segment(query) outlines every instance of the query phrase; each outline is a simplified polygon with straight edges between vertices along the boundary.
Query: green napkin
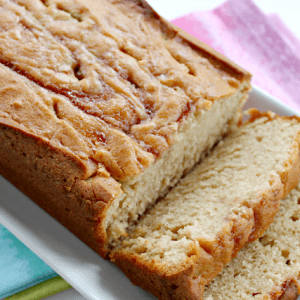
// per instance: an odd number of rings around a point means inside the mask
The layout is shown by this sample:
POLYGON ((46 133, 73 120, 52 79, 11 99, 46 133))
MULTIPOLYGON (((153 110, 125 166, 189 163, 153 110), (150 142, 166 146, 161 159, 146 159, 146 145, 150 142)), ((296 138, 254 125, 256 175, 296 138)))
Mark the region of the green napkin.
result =
POLYGON ((55 277, 40 283, 25 290, 4 299, 5 300, 38 300, 43 299, 50 296, 58 293, 65 290, 66 290, 73 287, 68 283, 61 277, 57 276, 55 277))

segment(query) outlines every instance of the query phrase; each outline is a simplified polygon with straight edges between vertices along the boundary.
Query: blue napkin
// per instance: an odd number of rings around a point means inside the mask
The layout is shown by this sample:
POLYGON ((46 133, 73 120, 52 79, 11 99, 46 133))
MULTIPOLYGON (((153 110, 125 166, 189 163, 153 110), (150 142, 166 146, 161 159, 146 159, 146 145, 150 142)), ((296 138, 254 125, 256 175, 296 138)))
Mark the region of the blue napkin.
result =
POLYGON ((28 288, 41 282, 59 275, 45 263, 20 241, 2 225, 0 223, 0 299, 10 296, 18 292, 28 288))

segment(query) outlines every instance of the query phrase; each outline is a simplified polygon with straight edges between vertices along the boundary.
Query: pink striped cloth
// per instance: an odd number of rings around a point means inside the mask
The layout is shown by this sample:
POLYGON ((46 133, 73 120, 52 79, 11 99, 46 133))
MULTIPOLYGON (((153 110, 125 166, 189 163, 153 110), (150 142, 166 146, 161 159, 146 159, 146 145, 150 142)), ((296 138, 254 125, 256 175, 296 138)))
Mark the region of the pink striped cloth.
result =
POLYGON ((252 83, 293 108, 300 110, 300 42, 283 22, 277 14, 266 15, 250 0, 229 0, 212 11, 206 11, 194 12, 179 18, 172 21, 176 26, 180 27, 192 35, 208 44, 242 66, 253 74, 253 78, 252 83))

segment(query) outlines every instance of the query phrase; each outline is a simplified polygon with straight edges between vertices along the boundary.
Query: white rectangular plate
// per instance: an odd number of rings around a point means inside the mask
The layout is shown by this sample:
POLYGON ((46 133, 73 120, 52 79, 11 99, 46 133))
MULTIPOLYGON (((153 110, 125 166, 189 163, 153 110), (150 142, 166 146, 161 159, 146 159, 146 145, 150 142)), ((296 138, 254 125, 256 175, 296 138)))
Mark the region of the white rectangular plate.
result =
MULTIPOLYGON (((155 299, 153 296, 139 288, 132 285, 122 272, 117 269, 114 265, 104 260, 50 216, 8 182, 4 178, 0 176, 0 222, 6 227, 18 238, 66 280, 79 292, 86 298, 92 300, 126 300, 155 299)), ((255 107, 262 111, 271 110, 281 115, 293 115, 300 114, 259 89, 254 88, 246 107, 255 107)))

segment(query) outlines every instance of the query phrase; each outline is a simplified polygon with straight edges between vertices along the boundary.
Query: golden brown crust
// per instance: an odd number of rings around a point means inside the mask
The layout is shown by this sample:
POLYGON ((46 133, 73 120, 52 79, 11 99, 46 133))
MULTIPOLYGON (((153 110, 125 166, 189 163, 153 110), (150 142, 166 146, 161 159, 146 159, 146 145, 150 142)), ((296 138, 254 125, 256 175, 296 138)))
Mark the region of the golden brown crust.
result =
MULTIPOLYGON (((215 245, 205 244, 205 241, 198 241, 202 251, 191 249, 191 257, 184 267, 181 265, 179 270, 164 270, 160 265, 143 260, 140 255, 129 253, 126 250, 113 253, 112 258, 115 263, 129 278, 133 284, 139 285, 156 296, 160 299, 201 299, 206 285, 213 279, 232 258, 236 256, 239 250, 247 243, 259 238, 270 225, 279 209, 280 200, 298 184, 300 175, 299 163, 300 159, 299 154, 299 135, 297 135, 291 146, 289 159, 284 164, 284 169, 279 178, 270 179, 270 189, 262 192, 260 198, 250 204, 245 202, 244 205, 249 208, 242 218, 232 220, 232 223, 227 225, 218 236, 215 245)), ((251 120, 253 121, 259 117, 258 111, 255 118, 251 120)), ((260 117, 265 117, 265 113, 261 113, 260 117)))
POLYGON ((286 287, 285 288, 283 294, 277 299, 280 300, 296 300, 300 294, 299 294, 298 290, 297 285, 292 283, 286 287))
POLYGON ((14 2, 6 1, 1 2, 2 30, 0 34, 0 62, 55 95, 60 99, 55 105, 57 117, 66 121, 80 132, 86 143, 84 153, 93 160, 103 165, 113 178, 124 181, 130 177, 140 174, 175 141, 173 137, 188 115, 195 110, 206 109, 211 101, 233 94, 242 83, 250 80, 249 73, 243 72, 223 57, 214 52, 210 53, 210 60, 205 60, 203 52, 207 57, 210 51, 201 43, 193 46, 199 50, 195 52, 191 47, 192 43, 181 37, 168 23, 157 16, 144 2, 99 0, 95 1, 70 1, 50 0, 46 1, 26 0, 19 0, 14 2), (83 119, 81 129, 76 121, 79 117, 68 117, 72 107, 80 110, 87 119, 93 119, 97 126, 90 135, 88 128, 91 124, 83 119), (189 56, 195 61, 193 75, 188 73, 189 61, 183 61, 189 56), (162 35, 167 27, 171 37, 166 43, 162 35), (177 47, 182 47, 184 57, 178 57, 177 47), (140 26, 131 25, 139 21, 140 26), (148 48, 152 49, 154 60, 148 48), (126 16, 133 11, 135 15, 126 16), (64 107, 68 106, 67 114, 64 107), (116 13, 119 18, 113 18, 116 13), (106 18, 110 19, 108 26, 106 18))
POLYGON ((279 119, 286 120, 290 120, 294 119, 300 121, 300 117, 296 116, 281 116, 271 111, 262 112, 255 108, 251 108, 246 111, 243 112, 250 117, 249 118, 244 124, 251 123, 255 121, 256 119, 264 117, 271 121, 272 120, 279 119))
POLYGON ((104 212, 108 204, 112 199, 110 193, 104 190, 95 189, 92 183, 87 183, 85 180, 87 169, 81 160, 65 149, 59 149, 43 139, 29 133, 19 128, 14 124, 0 118, 0 155, 1 159, 0 164, 0 170, 1 174, 19 189, 77 236, 94 250, 99 253, 99 246, 95 229, 97 226, 98 219, 104 212), (86 186, 84 191, 82 187, 83 183, 86 186))
POLYGON ((299 281, 293 276, 288 276, 288 279, 279 287, 274 287, 272 291, 269 294, 271 300, 296 300, 300 294, 300 288, 299 281))
POLYGON ((217 67, 237 78, 240 80, 244 80, 249 81, 252 76, 249 72, 231 60, 208 45, 199 40, 173 24, 159 15, 145 0, 126 0, 122 2, 132 2, 139 6, 143 8, 145 14, 151 17, 160 20, 161 24, 162 31, 172 36, 178 35, 202 56, 206 57, 213 64, 217 67))

